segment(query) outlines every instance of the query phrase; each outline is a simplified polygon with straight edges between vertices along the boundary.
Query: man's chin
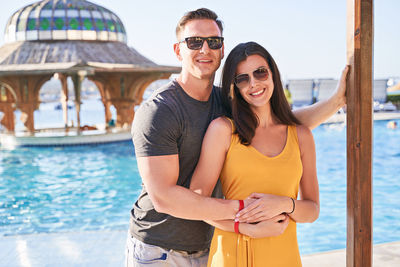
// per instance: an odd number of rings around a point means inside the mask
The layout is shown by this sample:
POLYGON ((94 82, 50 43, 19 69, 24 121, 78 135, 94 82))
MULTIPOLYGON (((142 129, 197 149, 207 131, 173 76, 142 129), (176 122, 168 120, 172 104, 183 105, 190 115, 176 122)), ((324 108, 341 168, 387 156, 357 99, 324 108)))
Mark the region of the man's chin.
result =
POLYGON ((213 79, 215 75, 216 71, 217 70, 205 70, 201 71, 198 71, 196 76, 200 79, 211 79, 211 78, 213 79))
POLYGON ((197 75, 197 78, 201 80, 213 80, 215 75, 215 72, 211 73, 204 73, 197 75))

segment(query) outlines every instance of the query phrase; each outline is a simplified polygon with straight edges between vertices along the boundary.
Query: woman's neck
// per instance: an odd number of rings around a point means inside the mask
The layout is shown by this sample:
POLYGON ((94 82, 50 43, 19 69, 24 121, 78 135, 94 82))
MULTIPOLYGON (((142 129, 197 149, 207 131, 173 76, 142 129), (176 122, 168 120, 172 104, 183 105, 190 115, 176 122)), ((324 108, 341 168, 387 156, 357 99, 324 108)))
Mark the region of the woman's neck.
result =
POLYGON ((257 128, 265 128, 274 125, 276 125, 276 121, 271 110, 270 103, 268 103, 268 104, 262 107, 252 107, 253 112, 257 115, 259 122, 259 124, 257 128))

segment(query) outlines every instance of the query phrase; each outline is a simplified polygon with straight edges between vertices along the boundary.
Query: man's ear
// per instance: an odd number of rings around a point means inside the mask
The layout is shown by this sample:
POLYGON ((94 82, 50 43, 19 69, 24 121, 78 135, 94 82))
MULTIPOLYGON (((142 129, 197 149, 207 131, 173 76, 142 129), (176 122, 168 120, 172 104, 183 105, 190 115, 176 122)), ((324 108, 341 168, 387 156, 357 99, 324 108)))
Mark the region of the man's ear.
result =
POLYGON ((224 57, 224 43, 221 49, 222 49, 221 53, 222 51, 221 59, 225 58, 224 57))
POLYGON ((175 43, 174 46, 174 52, 179 61, 182 61, 182 57, 180 53, 180 43, 175 43))

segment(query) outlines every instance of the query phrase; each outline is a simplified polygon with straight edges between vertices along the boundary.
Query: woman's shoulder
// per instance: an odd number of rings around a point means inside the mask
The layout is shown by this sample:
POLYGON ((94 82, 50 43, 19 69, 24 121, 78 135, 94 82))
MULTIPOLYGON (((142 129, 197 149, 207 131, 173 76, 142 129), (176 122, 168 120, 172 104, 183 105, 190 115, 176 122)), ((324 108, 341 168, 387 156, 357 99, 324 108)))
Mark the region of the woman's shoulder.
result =
POLYGON ((300 139, 300 136, 305 137, 311 135, 312 135, 312 133, 309 127, 302 125, 295 125, 294 127, 296 128, 297 132, 297 133, 300 139))
POLYGON ((311 131, 307 126, 301 125, 296 125, 297 135, 298 140, 300 148, 301 147, 306 147, 310 145, 311 143, 313 144, 314 142, 313 135, 311 131))
POLYGON ((213 146, 214 152, 220 148, 227 152, 229 148, 232 136, 232 128, 230 120, 225 117, 221 117, 214 119, 210 124, 205 135, 204 142, 213 146))
POLYGON ((224 116, 222 116, 215 119, 211 122, 209 126, 209 130, 211 130, 217 132, 221 134, 231 134, 232 132, 233 126, 233 122, 228 118, 224 116))

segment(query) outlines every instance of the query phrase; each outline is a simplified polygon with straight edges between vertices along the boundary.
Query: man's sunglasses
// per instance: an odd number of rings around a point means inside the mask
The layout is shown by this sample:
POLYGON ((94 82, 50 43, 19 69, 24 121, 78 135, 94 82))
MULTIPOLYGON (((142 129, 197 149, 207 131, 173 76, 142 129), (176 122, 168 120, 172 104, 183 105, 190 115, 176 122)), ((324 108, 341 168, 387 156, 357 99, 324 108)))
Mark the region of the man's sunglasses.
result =
MULTIPOLYGON (((240 89, 244 88, 248 86, 250 82, 250 75, 248 74, 240 74, 235 77, 234 78, 234 82, 236 86, 240 89)), ((264 81, 268 79, 269 75, 268 69, 265 67, 260 67, 253 71, 253 78, 260 81, 264 81)))
POLYGON ((223 46, 223 42, 224 38, 222 37, 188 37, 178 43, 186 42, 187 47, 192 50, 198 50, 202 48, 204 41, 207 41, 207 43, 210 49, 219 49, 223 46))

